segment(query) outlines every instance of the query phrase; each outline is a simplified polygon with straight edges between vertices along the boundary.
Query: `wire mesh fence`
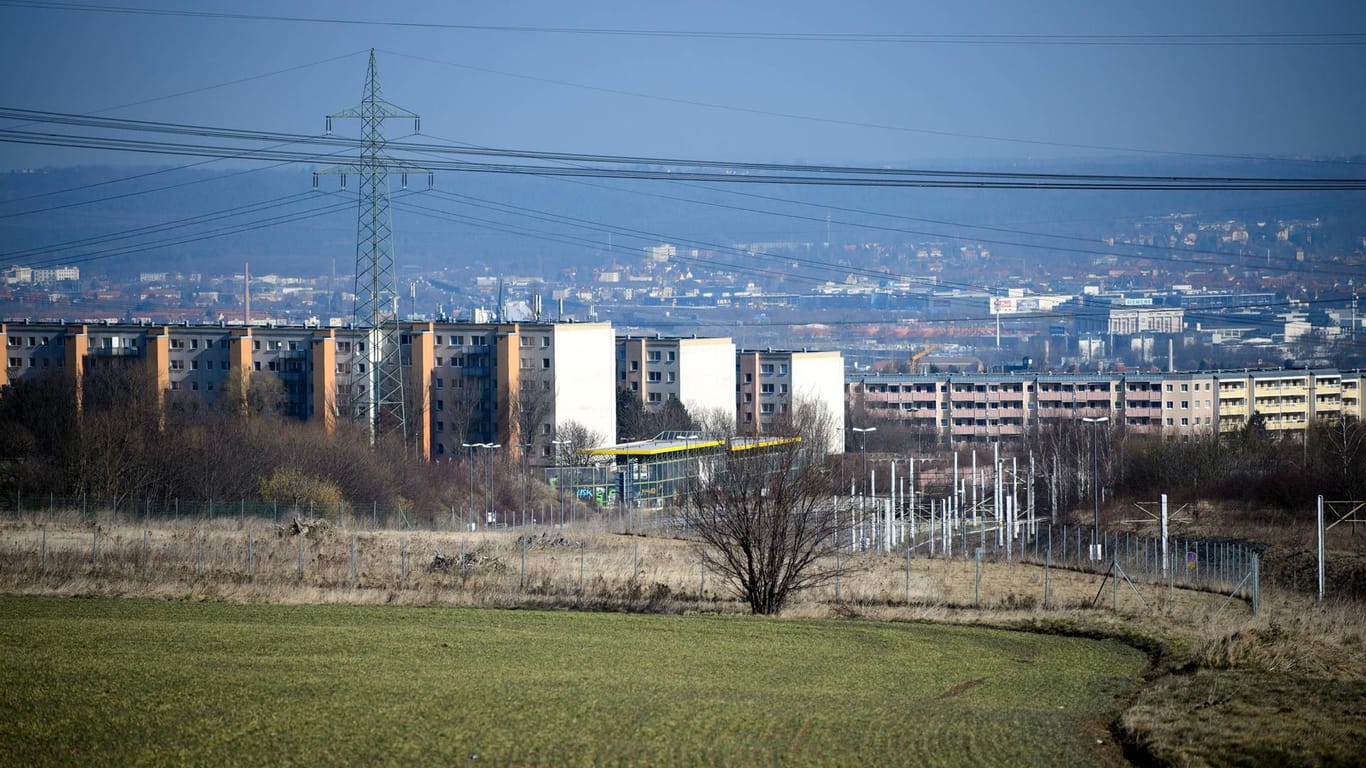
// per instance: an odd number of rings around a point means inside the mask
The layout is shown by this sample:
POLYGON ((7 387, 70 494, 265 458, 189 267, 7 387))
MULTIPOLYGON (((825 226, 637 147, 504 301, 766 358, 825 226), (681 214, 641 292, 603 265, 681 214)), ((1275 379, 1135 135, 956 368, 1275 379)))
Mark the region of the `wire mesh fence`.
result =
MULTIPOLYGON (((665 510, 645 512, 620 508, 562 517, 550 510, 492 525, 464 510, 416 521, 406 510, 343 504, 323 515, 318 508, 243 501, 186 504, 175 500, 108 503, 51 499, 49 504, 12 505, 2 516, 10 522, 0 540, 0 568, 10 584, 76 577, 104 582, 300 586, 329 589, 458 591, 471 595, 533 595, 557 597, 728 599, 734 593, 708 565, 680 516, 665 510)), ((1029 523, 1002 527, 990 521, 913 515, 902 518, 853 514, 832 566, 842 575, 812 593, 817 601, 939 602, 990 607, 1120 606, 1121 596, 1135 608, 1152 607, 1162 588, 1207 591, 1245 600, 1255 612, 1259 596, 1258 552, 1247 543, 1171 536, 1164 547, 1159 538, 1122 531, 1098 531, 1094 547, 1091 527, 1029 523)))

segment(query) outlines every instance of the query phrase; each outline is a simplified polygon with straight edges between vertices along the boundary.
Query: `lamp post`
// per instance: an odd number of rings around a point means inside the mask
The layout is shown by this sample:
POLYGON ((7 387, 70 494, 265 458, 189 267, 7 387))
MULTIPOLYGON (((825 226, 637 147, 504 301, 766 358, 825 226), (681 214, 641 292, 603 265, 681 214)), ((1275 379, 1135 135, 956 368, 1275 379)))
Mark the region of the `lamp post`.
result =
POLYGON ((574 441, 567 439, 552 439, 552 443, 555 454, 554 459, 557 469, 557 488, 559 492, 560 512, 560 522, 563 527, 565 516, 565 499, 563 486, 565 482, 565 478, 561 467, 563 463, 559 454, 560 446, 569 445, 574 441))
POLYGON ((1103 559, 1099 537, 1099 485, 1097 447, 1097 433, 1100 429, 1099 425, 1109 421, 1108 415, 1098 417, 1083 417, 1082 422, 1092 424, 1092 471, 1093 493, 1093 531, 1091 547, 1091 561, 1099 561, 1103 559))
MULTIPOLYGON (((486 482, 486 526, 493 522, 492 475, 490 469, 490 455, 485 452, 483 466, 486 482)), ((476 448, 495 449, 502 447, 501 444, 489 443, 462 443, 462 446, 472 450, 476 448)), ((471 509, 473 505, 473 481, 471 472, 471 509)))
POLYGON ((860 434, 861 442, 862 464, 862 470, 863 482, 866 482, 867 478, 866 445, 866 433, 876 431, 877 427, 870 427, 864 428, 852 427, 852 431, 860 434))
POLYGON ((525 526, 527 514, 527 503, 529 479, 528 462, 528 453, 534 445, 533 442, 520 443, 521 450, 523 483, 522 493, 521 514, 521 523, 525 526))
POLYGON ((485 456, 486 493, 488 508, 488 520, 493 520, 495 513, 495 507, 492 492, 492 478, 491 461, 492 451, 502 447, 501 444, 491 443, 486 443, 482 446, 489 449, 485 456))
POLYGON ((474 491, 473 458, 474 448, 481 444, 474 444, 462 442, 461 446, 467 449, 467 473, 469 489, 469 502, 467 510, 468 515, 472 518, 474 510, 474 491))

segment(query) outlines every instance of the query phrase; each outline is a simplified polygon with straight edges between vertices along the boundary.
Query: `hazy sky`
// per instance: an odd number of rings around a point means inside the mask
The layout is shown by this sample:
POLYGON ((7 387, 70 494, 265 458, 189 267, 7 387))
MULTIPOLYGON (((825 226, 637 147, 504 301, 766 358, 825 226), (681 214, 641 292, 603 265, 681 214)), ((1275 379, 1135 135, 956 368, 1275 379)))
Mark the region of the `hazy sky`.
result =
MULTIPOLYGON (((423 116, 424 134, 487 146, 652 156, 766 161, 899 162, 971 157, 1091 157, 1097 147, 1196 153, 1292 156, 1366 154, 1366 2, 1227 0, 916 2, 856 3, 814 2, 374 2, 125 0, 124 8, 312 18, 305 21, 98 12, 0 0, 0 106, 84 113, 96 111, 119 117, 303 133, 321 132, 324 115, 359 101, 368 48, 376 48, 386 98, 423 116), (764 39, 773 35, 863 35, 862 39, 764 39), (917 40, 873 40, 870 35, 919 35, 917 40), (318 18, 384 23, 338 24, 318 18)), ((0 168, 92 162, 154 162, 158 159, 0 144, 0 168)))

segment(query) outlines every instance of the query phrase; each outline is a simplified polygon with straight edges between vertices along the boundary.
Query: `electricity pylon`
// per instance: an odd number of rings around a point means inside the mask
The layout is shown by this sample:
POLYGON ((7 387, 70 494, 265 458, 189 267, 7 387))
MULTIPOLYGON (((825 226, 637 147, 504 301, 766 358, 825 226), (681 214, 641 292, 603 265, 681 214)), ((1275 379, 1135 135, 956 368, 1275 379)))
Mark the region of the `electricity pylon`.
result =
POLYGON ((362 100, 360 104, 326 116, 326 133, 331 134, 332 119, 355 118, 361 121, 361 145, 358 163, 334 166, 314 173, 314 188, 318 187, 318 175, 339 175, 344 190, 347 176, 353 174, 360 178, 359 194, 354 297, 352 327, 362 332, 354 342, 350 397, 348 404, 352 417, 369 425, 372 441, 396 431, 408 439, 399 327, 399 299, 393 250, 389 175, 400 173, 405 189, 408 173, 427 172, 431 184, 430 171, 387 157, 382 121, 392 118, 411 118, 416 133, 420 126, 420 116, 383 100, 377 73, 374 49, 371 50, 362 100))

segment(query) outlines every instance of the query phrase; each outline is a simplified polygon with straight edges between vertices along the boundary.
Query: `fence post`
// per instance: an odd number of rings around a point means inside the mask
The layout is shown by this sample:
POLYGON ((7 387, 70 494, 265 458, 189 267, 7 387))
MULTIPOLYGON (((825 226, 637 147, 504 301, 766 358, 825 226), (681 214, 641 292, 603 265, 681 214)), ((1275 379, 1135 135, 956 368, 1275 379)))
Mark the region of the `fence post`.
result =
POLYGON ((905 570, 905 602, 908 606, 910 602, 910 578, 911 556, 911 549, 908 545, 906 549, 905 570))
POLYGON ((1047 528, 1048 532, 1048 543, 1045 555, 1044 570, 1044 582, 1043 607, 1045 610, 1049 608, 1050 586, 1050 575, 1052 556, 1052 533, 1053 527, 1051 522, 1047 528))
POLYGON ((401 587, 406 587, 408 566, 408 538, 404 537, 401 543, 401 587))
MULTIPOLYGON (((975 562, 974 602, 975 606, 980 608, 980 584, 982 560, 983 551, 979 547, 974 558, 975 562)), ((1007 542, 1009 546, 1009 540, 1007 542)))
POLYGON ((304 535, 302 531, 299 531, 297 541, 296 578, 301 581, 303 574, 303 562, 304 542, 303 544, 304 535))
POLYGON ((461 547, 460 562, 460 573, 463 581, 466 575, 466 541, 462 538, 460 543, 461 547))
POLYGON ((248 581, 254 580, 254 562, 253 539, 252 533, 248 531, 247 540, 247 552, 248 558, 247 569, 248 581))
POLYGON ((526 580, 526 559, 527 543, 525 537, 521 537, 520 569, 519 578, 519 589, 525 592, 526 580))
POLYGON ((836 558, 835 583, 835 598, 836 602, 839 602, 841 598, 841 586, 840 582, 841 568, 840 551, 837 547, 835 554, 836 558))
POLYGON ((584 556, 586 545, 586 541, 580 541, 580 548, 579 591, 581 597, 583 593, 584 575, 584 556))
POLYGON ((1253 551, 1251 560, 1252 574, 1252 611, 1255 616, 1259 613, 1260 603, 1259 554, 1253 551))
POLYGON ((1324 514, 1324 500, 1323 495, 1317 496, 1316 517, 1317 544, 1316 548, 1317 562, 1317 598, 1320 602, 1324 599, 1325 587, 1325 537, 1324 514))

